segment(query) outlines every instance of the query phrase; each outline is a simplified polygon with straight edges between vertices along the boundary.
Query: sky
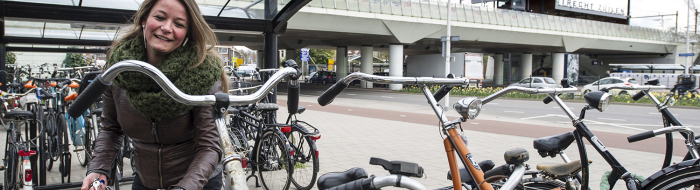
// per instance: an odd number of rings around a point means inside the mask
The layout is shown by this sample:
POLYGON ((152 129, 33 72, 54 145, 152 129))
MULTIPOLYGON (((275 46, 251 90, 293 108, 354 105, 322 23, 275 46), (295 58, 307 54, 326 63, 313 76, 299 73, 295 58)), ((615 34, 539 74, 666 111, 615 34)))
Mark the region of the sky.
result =
MULTIPOLYGON (((680 31, 685 31, 685 27, 687 26, 688 14, 688 1, 694 2, 696 6, 700 0, 665 0, 661 1, 657 0, 631 0, 631 17, 632 15, 631 24, 633 26, 639 26, 649 28, 669 30, 671 27, 675 27, 676 22, 676 18, 675 16, 677 10, 678 12, 678 24, 680 31), (644 18, 633 18, 638 17, 660 15, 669 15, 674 14, 671 16, 644 18)), ((627 10, 627 6, 628 0, 579 0, 584 3, 592 3, 596 5, 602 5, 627 10)), ((690 18, 691 31, 694 31, 695 20, 693 17, 695 13, 692 10, 691 20, 690 18)), ((472 1, 468 0, 464 3, 472 1)), ((573 1, 580 1, 578 0, 570 0, 573 1)))
MULTIPOLYGON (((678 23, 679 31, 685 31, 685 27, 687 26, 688 16, 688 0, 666 0, 662 1, 652 0, 632 0, 631 3, 631 25, 636 26, 640 26, 659 29, 670 29, 670 27, 675 27, 676 22, 675 15, 671 16, 658 17, 646 18, 633 18, 635 17, 670 14, 675 14, 678 10, 678 23), (663 27, 662 24, 662 19, 663 21, 663 27)), ((626 9, 627 1, 625 0, 589 0, 592 1, 600 1, 600 3, 607 3, 613 6, 620 6, 626 9)), ((695 19, 694 17, 695 11, 691 9, 690 21, 691 31, 695 31, 695 19)), ((698 9, 697 4, 698 0, 690 0, 698 9)))

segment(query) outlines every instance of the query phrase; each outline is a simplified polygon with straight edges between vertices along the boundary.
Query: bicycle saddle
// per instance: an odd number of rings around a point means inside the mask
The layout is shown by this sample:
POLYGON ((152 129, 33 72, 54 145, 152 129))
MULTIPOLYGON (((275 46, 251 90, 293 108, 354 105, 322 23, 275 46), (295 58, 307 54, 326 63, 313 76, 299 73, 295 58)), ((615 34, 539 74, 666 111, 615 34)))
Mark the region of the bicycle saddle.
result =
POLYGON ((318 189, 327 189, 333 187, 353 181, 359 179, 368 177, 367 173, 364 169, 359 167, 355 167, 350 169, 343 172, 333 172, 324 174, 318 178, 317 185, 318 189))
POLYGON ((273 103, 261 103, 256 106, 256 110, 269 111, 275 111, 279 109, 279 106, 277 104, 273 103))
POLYGON ((298 106, 297 114, 302 114, 305 110, 306 108, 302 106, 298 106))
POLYGON ((93 110, 92 109, 91 114, 100 115, 101 115, 102 111, 102 108, 97 108, 93 110))
MULTIPOLYGON (((462 183, 468 183, 472 182, 472 179, 470 174, 463 165, 459 167, 460 178, 462 183)), ((491 170, 495 165, 495 163, 491 160, 485 160, 478 163, 479 167, 483 170, 481 171, 484 172, 491 170)), ((452 180, 452 176, 450 171, 448 171, 447 174, 447 178, 448 180, 452 180)))
POLYGON ((9 86, 12 87, 16 88, 22 86, 22 84, 16 83, 10 83, 9 86))
POLYGON ((553 157, 557 155, 561 151, 565 149, 575 140, 574 136, 572 132, 569 132, 558 135, 550 136, 538 138, 534 140, 534 148, 537 149, 539 154, 543 157, 549 156, 553 157))
MULTIPOLYGON (((568 163, 541 163, 536 166, 537 170, 545 172, 552 175, 559 176, 566 176, 576 174, 582 168, 580 160, 576 160, 568 163)), ((588 164, 592 163, 592 161, 588 159, 588 164)))
POLYGON ((19 110, 15 110, 9 112, 4 115, 4 118, 9 119, 25 119, 34 118, 34 113, 30 111, 19 110))

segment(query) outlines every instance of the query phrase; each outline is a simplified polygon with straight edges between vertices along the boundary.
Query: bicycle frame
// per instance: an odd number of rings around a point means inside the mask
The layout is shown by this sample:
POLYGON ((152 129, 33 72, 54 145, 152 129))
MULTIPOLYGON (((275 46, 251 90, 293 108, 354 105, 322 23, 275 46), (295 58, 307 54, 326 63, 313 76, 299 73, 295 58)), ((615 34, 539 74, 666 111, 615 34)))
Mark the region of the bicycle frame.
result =
MULTIPOLYGON (((578 116, 574 115, 566 105, 558 96, 558 94, 550 94, 549 97, 553 99, 561 108, 572 121, 575 128, 574 135, 578 147, 581 160, 588 160, 588 157, 583 139, 585 138, 598 152, 611 167, 612 171, 608 178, 610 187, 613 187, 619 178, 624 180, 628 189, 641 189, 641 183, 633 177, 629 171, 611 154, 603 144, 588 128, 583 121, 579 120, 578 116)), ((589 166, 588 162, 581 162, 582 166, 582 189, 588 189, 589 185, 589 166)))
MULTIPOLYGON (((240 96, 231 96, 225 93, 218 93, 214 95, 188 95, 177 89, 173 83, 161 72, 155 67, 148 63, 134 60, 122 61, 113 65, 95 79, 78 97, 68 110, 69 115, 75 118, 79 116, 111 85, 111 81, 119 74, 124 71, 136 71, 150 76, 163 90, 167 94, 175 100, 186 105, 197 106, 212 106, 213 117, 215 122, 220 139, 219 143, 224 153, 224 157, 222 161, 224 165, 225 183, 234 183, 229 186, 233 189, 248 189, 245 177, 245 172, 242 167, 240 155, 235 154, 232 142, 228 135, 224 114, 229 106, 246 105, 254 103, 258 101, 268 94, 284 77, 289 76, 298 78, 300 74, 298 69, 289 67, 282 69, 273 75, 261 88, 261 89, 250 95, 240 96)), ((298 85, 298 79, 288 81, 294 85, 298 85)))

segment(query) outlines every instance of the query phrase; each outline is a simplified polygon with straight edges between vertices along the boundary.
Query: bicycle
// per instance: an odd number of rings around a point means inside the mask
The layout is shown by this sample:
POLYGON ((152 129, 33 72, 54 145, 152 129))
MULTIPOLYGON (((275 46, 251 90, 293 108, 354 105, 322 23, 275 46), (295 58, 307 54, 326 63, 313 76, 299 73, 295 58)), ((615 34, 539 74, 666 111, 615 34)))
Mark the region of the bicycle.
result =
MULTIPOLYGON (((224 93, 218 93, 214 95, 189 95, 185 94, 179 90, 165 77, 163 73, 151 65, 142 61, 131 60, 127 61, 122 61, 113 65, 91 83, 68 109, 68 114, 73 117, 78 117, 111 85, 111 81, 120 73, 124 71, 134 71, 143 73, 154 79, 163 89, 169 95, 176 100, 184 104, 196 106, 212 106, 213 114, 219 135, 220 139, 220 145, 224 152, 224 158, 221 163, 224 163, 225 187, 233 189, 247 189, 245 174, 242 167, 240 155, 236 155, 224 120, 224 114, 229 106, 238 106, 251 104, 260 100, 271 91, 273 86, 280 82, 285 76, 290 76, 289 87, 290 92, 297 92, 295 93, 288 93, 291 100, 298 100, 298 78, 301 74, 296 63, 290 60, 286 68, 282 69, 273 75, 261 88, 261 89, 250 95, 240 96, 231 96, 224 93)), ((287 147, 279 144, 274 144, 277 149, 285 153, 287 147)), ((263 136, 267 135, 274 139, 279 137, 269 130, 263 136)), ((288 106, 293 107, 298 107, 298 101, 288 101, 288 106)), ((282 167, 291 167, 287 164, 282 167)))
MULTIPOLYGON (((573 133, 577 144, 581 160, 588 160, 584 142, 584 138, 590 143, 612 168, 612 171, 607 179, 608 183, 608 187, 613 187, 618 179, 624 180, 625 184, 628 189, 678 189, 689 185, 694 186, 700 183, 700 166, 698 166, 698 159, 693 159, 681 162, 662 169, 651 176, 640 182, 637 175, 630 173, 610 152, 585 124, 584 119, 586 111, 594 109, 601 112, 606 110, 610 102, 611 96, 605 92, 601 91, 596 91, 585 94, 584 98, 587 104, 581 111, 577 117, 558 96, 563 93, 552 93, 542 101, 547 104, 553 101, 557 103, 571 120, 575 129, 573 133)), ((650 131, 628 137, 628 141, 633 142, 654 136, 658 134, 665 134, 676 130, 680 131, 682 127, 678 126, 658 130, 650 131)), ((581 189, 587 189, 589 186, 589 173, 588 162, 581 162, 582 179, 581 184, 581 189)), ((562 80, 562 86, 569 86, 568 81, 562 80)), ((503 93, 497 93, 490 96, 498 96, 503 95, 503 93)), ((521 89, 508 87, 509 91, 521 89)), ((694 149, 690 149, 693 154, 697 155, 694 149)))
POLYGON ((291 131, 284 134, 289 141, 293 152, 292 156, 294 163, 294 172, 292 176, 292 182, 297 189, 307 190, 312 188, 315 184, 315 183, 319 169, 319 152, 316 146, 315 142, 321 138, 321 135, 319 130, 308 123, 297 119, 295 115, 304 113, 306 108, 299 105, 295 114, 289 114, 289 115, 285 123, 291 127, 291 131))
MULTIPOLYGON (((36 117, 36 105, 29 103, 29 105, 25 105, 30 111, 18 109, 6 112, 3 116, 9 123, 9 129, 3 125, 7 132, 5 151, 4 164, 5 169, 4 174, 5 178, 3 182, 3 189, 10 190, 19 190, 17 189, 31 190, 38 181, 36 161, 36 153, 42 151, 40 146, 34 142, 42 136, 45 131, 43 124, 36 117), (21 131, 20 121, 25 128, 24 135, 21 131), (39 134, 35 134, 38 130, 39 134)), ((13 97, 20 96, 27 101, 32 102, 32 96, 36 96, 33 88, 22 94, 11 93, 6 95, 13 97)))
MULTIPOLYGON (((487 103, 500 96, 491 96, 481 99, 474 97, 468 97, 458 101, 452 107, 462 116, 454 121, 449 121, 438 101, 448 94, 453 87, 449 85, 468 85, 470 79, 438 78, 396 77, 379 76, 361 73, 353 73, 340 80, 323 93, 317 100, 322 107, 331 103, 337 95, 345 89, 356 79, 371 82, 393 84, 415 84, 419 85, 434 112, 439 119, 442 133, 448 137, 443 140, 450 170, 448 179, 452 180, 452 185, 441 189, 452 189, 457 190, 464 186, 469 189, 474 188, 482 190, 491 190, 495 188, 504 189, 513 189, 520 185, 526 169, 525 162, 530 159, 528 152, 521 148, 507 151, 504 157, 507 164, 485 171, 489 168, 482 168, 468 149, 463 136, 456 129, 469 119, 475 119, 481 110, 482 102, 487 103), (430 90, 429 85, 443 85, 433 94, 430 90), (459 156, 461 163, 464 167, 460 169, 455 153, 459 156), (504 176, 509 179, 503 182, 504 176)), ((378 177, 363 178, 358 179, 341 177, 346 175, 342 175, 326 177, 322 176, 318 179, 318 188, 323 189, 377 189, 389 186, 401 187, 409 189, 425 189, 424 185, 407 177, 422 177, 422 168, 414 163, 398 161, 390 162, 382 159, 372 158, 369 164, 376 165, 381 165, 393 175, 378 177)), ((576 92, 576 87, 570 88, 544 89, 528 89, 524 92, 535 93, 576 92)), ((550 184, 546 184, 550 189, 560 187, 550 184)), ((521 184, 526 187, 532 184, 521 184)))

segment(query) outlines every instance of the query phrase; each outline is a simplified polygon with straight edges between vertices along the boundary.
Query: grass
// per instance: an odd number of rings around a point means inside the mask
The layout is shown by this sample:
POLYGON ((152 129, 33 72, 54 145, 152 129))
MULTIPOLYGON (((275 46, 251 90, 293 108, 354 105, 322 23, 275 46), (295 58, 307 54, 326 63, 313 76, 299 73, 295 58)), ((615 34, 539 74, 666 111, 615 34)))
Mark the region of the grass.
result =
MULTIPOLYGON (((455 87, 450 91, 450 95, 485 97, 497 92, 502 89, 501 87, 497 88, 490 87, 480 88, 475 88, 455 87)), ((630 95, 614 95, 611 102, 615 102, 631 104, 653 104, 652 100, 645 96, 637 101, 634 101, 630 95)), ((700 107, 700 96, 693 96, 689 93, 686 95, 681 97, 677 97, 675 105, 682 106, 687 106, 700 107)), ((544 94, 533 94, 535 95, 519 92, 509 92, 501 97, 508 98, 537 99, 543 99, 548 95, 544 94)), ((423 92, 417 85, 406 85, 398 92, 421 93, 423 92)), ((569 95, 561 95, 560 98, 564 100, 579 100, 583 101, 583 97, 578 95, 577 96, 569 95)), ((668 92, 651 92, 655 97, 661 101, 663 101, 668 92)), ((430 90, 434 93, 440 86, 435 85, 430 87, 430 90)))

